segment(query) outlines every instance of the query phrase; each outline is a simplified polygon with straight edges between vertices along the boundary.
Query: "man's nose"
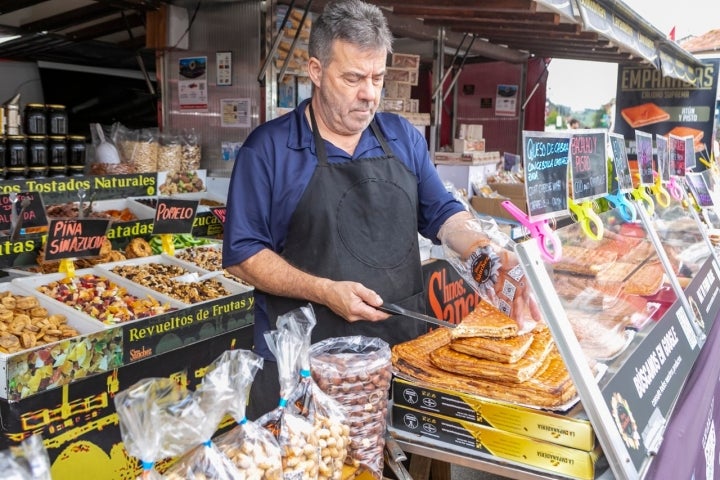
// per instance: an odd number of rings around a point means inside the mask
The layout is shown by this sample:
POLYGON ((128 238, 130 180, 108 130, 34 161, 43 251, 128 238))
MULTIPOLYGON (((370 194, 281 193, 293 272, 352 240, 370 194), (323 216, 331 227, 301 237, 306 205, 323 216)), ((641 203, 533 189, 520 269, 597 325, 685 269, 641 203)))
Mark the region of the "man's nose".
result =
POLYGON ((371 78, 361 82, 359 88, 358 97, 363 100, 370 101, 375 101, 377 94, 377 90, 371 78))

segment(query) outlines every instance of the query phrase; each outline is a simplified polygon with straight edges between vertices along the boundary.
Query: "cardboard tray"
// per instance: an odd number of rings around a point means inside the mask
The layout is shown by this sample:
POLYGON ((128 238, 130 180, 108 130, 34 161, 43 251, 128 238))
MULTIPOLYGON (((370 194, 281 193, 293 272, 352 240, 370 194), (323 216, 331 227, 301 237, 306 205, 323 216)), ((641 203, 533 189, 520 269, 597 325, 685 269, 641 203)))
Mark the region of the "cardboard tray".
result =
MULTIPOLYGON (((208 272, 196 266, 192 266, 167 255, 156 255, 145 257, 102 264, 95 267, 106 273, 110 277, 112 277, 120 281, 133 283, 125 278, 111 271, 115 266, 128 265, 141 265, 155 263, 179 266, 190 272, 196 272, 201 275, 208 272)), ((253 290, 252 287, 246 286, 230 280, 222 276, 219 276, 214 279, 219 281, 226 290, 232 295, 242 294, 253 290)), ((164 298, 169 298, 186 308, 190 304, 148 288, 140 285, 137 286, 164 298)), ((193 305, 199 304, 218 299, 210 299, 205 301, 193 303, 193 305)))
MULTIPOLYGON (((52 273, 54 274, 37 275, 13 280, 12 282, 19 289, 45 299, 50 302, 57 308, 61 309, 65 312, 84 319, 97 325, 99 329, 110 329, 122 324, 137 322, 145 319, 138 319, 127 322, 122 322, 107 324, 85 313, 37 291, 37 287, 65 278, 66 273, 52 273)), ((181 309, 187 306, 173 298, 139 285, 119 276, 111 275, 103 269, 97 266, 92 268, 76 270, 75 276, 80 278, 84 275, 91 274, 104 277, 120 286, 125 288, 129 294, 142 298, 152 297, 162 304, 167 304, 176 309, 181 309)))

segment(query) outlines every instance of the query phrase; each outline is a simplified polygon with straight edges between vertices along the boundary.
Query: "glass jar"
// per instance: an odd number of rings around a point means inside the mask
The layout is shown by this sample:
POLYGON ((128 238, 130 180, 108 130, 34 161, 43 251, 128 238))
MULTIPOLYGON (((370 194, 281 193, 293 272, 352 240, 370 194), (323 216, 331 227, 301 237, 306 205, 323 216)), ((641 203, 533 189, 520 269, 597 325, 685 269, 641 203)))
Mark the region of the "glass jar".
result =
POLYGON ((6 176, 6 143, 5 136, 0 134, 0 179, 4 179, 6 176))
POLYGON ((45 105, 43 104, 30 103, 25 106, 24 113, 24 135, 46 135, 47 131, 47 121, 45 105))
POLYGON ((50 136, 48 144, 49 156, 49 176, 65 176, 67 172, 68 160, 68 156, 66 138, 65 136, 50 136))
POLYGON ((48 167, 48 140, 46 136, 42 135, 32 135, 27 137, 27 168, 28 166, 27 176, 34 178, 44 177, 47 175, 48 167))
POLYGON ((27 167, 27 141, 25 135, 8 135, 6 138, 6 146, 5 165, 8 179, 21 179, 25 178, 27 167))
POLYGON ((67 155, 68 159, 67 163, 68 167, 68 174, 73 175, 84 175, 86 159, 86 138, 83 136, 75 135, 67 136, 67 155))
POLYGON ((48 131, 49 135, 68 135, 68 116, 64 105, 49 104, 47 106, 47 113, 48 131))

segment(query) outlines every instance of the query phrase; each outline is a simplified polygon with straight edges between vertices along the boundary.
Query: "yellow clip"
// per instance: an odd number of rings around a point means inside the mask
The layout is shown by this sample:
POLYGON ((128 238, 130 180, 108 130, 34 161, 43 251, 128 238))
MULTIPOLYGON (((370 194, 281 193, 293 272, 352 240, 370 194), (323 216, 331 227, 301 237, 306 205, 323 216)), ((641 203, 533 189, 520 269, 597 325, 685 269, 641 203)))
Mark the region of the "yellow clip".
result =
POLYGON ((66 274, 66 277, 71 279, 75 277, 75 268, 73 260, 69 258, 62 258, 60 262, 58 271, 66 274))
POLYGON ((594 240, 601 240, 604 234, 604 226, 602 220, 595 212, 593 208, 593 202, 589 201, 586 201, 581 204, 577 204, 573 199, 568 198, 568 205, 572 215, 576 222, 580 223, 581 228, 587 237, 594 240), (595 227, 595 232, 591 227, 591 225, 595 227))
POLYGON ((653 195, 660 206, 664 208, 668 207, 670 203, 670 194, 667 189, 663 185, 660 177, 656 172, 653 185, 649 187, 653 195))
POLYGON ((174 256, 175 250, 173 239, 173 234, 161 234, 162 248, 163 252, 170 256, 174 256))
POLYGON ((649 216, 653 216, 655 212, 655 206, 654 202, 652 198, 647 192, 646 187, 642 185, 632 190, 632 195, 633 199, 637 201, 644 209, 649 216))

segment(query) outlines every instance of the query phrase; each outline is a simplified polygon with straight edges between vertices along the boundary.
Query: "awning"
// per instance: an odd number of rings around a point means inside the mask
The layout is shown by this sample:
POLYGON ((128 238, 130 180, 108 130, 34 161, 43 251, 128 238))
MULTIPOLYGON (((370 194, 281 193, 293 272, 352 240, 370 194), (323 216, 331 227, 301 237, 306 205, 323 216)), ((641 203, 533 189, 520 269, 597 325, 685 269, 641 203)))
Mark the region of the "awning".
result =
MULTIPOLYGON (((435 0, 369 0, 385 10, 391 28, 396 36, 429 41, 437 39, 440 28, 445 30, 445 46, 456 49, 467 34, 475 38, 470 55, 509 62, 525 62, 529 56, 620 63, 643 63, 660 69, 663 75, 689 82, 694 82, 694 69, 702 63, 674 42, 667 39, 665 34, 647 22, 620 0, 446 0, 442 2, 435 0)), ((328 0, 279 0, 278 3, 302 8, 309 3, 311 11, 320 12, 328 0)))

